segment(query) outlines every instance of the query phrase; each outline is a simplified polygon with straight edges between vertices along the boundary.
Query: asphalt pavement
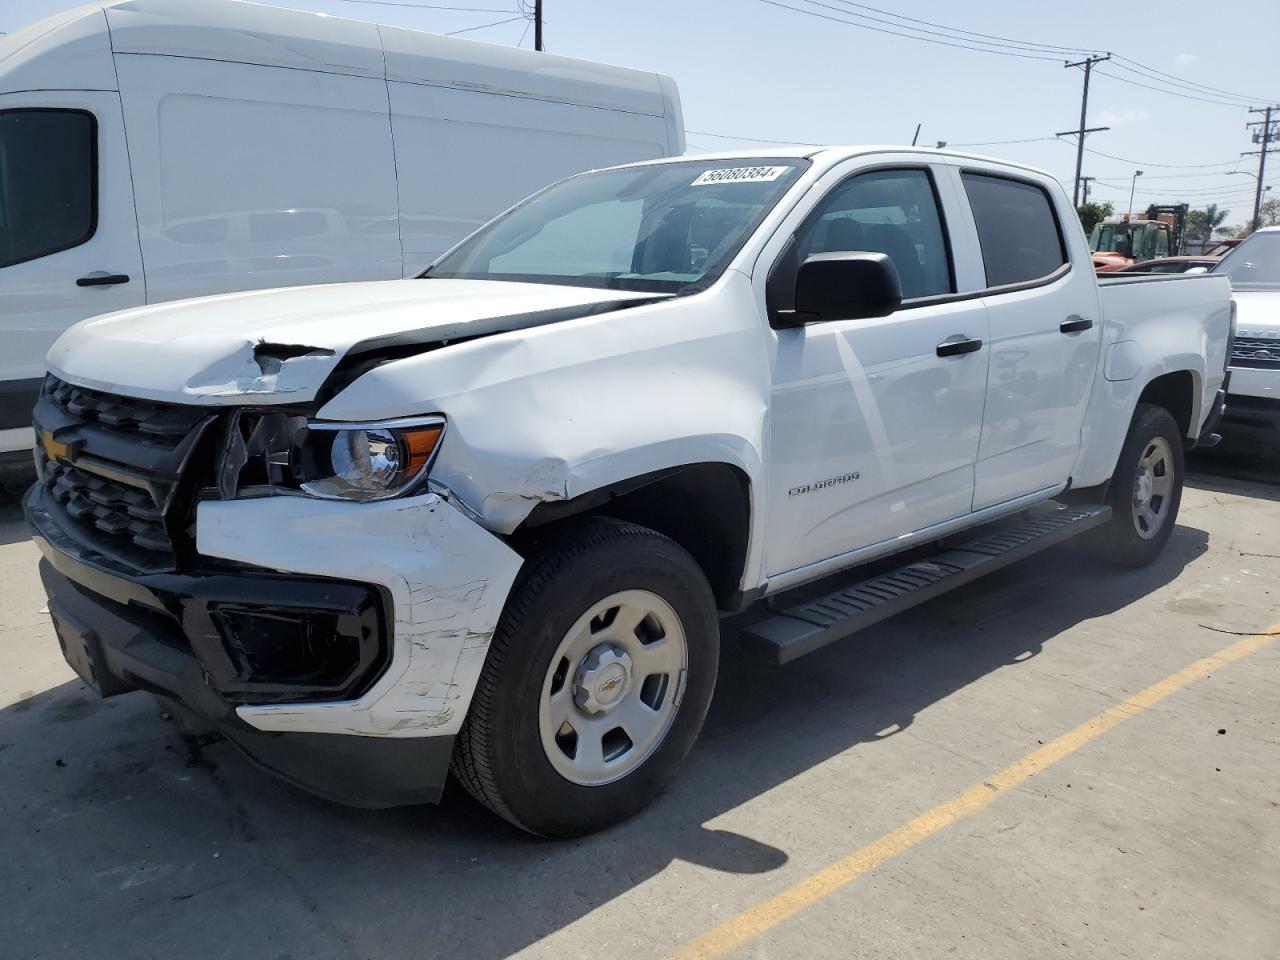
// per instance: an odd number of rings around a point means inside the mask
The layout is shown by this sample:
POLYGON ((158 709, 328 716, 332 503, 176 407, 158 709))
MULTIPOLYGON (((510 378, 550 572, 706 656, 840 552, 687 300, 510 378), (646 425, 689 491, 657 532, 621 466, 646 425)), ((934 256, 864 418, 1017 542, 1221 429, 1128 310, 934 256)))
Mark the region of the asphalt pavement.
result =
POLYGON ((1161 560, 1140 572, 1107 570, 1069 546, 1054 550, 780 669, 751 661, 726 637, 719 684, 707 726, 679 782, 648 811, 612 831, 568 844, 532 840, 497 820, 453 786, 441 806, 374 812, 347 810, 297 792, 251 766, 226 742, 187 727, 161 702, 141 692, 103 701, 92 696, 59 657, 15 493, 27 479, 21 470, 0 476, 0 851, 0 959, 33 958, 465 958, 852 957, 1081 958, 1280 957, 1280 646, 1265 634, 1280 630, 1280 469, 1245 451, 1197 456, 1177 528, 1161 560))

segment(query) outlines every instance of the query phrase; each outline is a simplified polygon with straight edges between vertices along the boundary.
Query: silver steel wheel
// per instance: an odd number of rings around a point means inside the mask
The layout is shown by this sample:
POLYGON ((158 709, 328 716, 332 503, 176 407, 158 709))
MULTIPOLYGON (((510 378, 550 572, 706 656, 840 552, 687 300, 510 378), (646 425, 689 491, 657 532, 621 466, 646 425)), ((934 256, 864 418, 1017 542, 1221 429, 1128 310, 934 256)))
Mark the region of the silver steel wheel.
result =
POLYGON ((1154 538, 1160 531, 1167 520, 1175 481, 1175 469, 1172 449, 1166 438, 1157 436, 1150 440, 1140 456, 1134 480, 1132 499, 1132 516, 1136 531, 1141 538, 1148 540, 1154 538))
POLYGON ((553 657, 542 686, 538 717, 541 742, 549 762, 562 777, 576 784, 593 786, 614 782, 638 768, 659 747, 674 719, 689 660, 685 631, 675 610, 659 596, 646 590, 626 590, 608 596, 582 615, 568 631, 553 657))

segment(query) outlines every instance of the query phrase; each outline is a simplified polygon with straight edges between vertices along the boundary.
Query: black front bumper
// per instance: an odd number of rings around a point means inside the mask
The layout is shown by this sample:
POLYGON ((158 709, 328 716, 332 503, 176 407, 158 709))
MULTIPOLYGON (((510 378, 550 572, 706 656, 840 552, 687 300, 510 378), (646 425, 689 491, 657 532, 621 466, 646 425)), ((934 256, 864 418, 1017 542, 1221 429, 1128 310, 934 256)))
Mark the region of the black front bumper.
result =
MULTIPOLYGON (((42 508, 39 485, 27 496, 26 511, 43 557, 39 566, 56 630, 67 661, 102 697, 142 689, 174 699, 218 729, 255 762, 293 784, 340 803, 362 807, 387 807, 439 801, 453 747, 453 736, 397 738, 298 732, 267 733, 250 726, 236 714, 236 704, 248 702, 254 686, 233 674, 234 657, 226 656, 224 639, 211 629, 213 611, 229 606, 242 611, 274 595, 287 594, 290 609, 317 607, 329 618, 341 602, 357 606, 369 587, 258 572, 221 571, 203 574, 130 575, 86 560, 42 508)), ((266 701, 283 699, 280 683, 262 685, 266 701)), ((360 682, 365 685, 377 676, 366 671, 360 682)))

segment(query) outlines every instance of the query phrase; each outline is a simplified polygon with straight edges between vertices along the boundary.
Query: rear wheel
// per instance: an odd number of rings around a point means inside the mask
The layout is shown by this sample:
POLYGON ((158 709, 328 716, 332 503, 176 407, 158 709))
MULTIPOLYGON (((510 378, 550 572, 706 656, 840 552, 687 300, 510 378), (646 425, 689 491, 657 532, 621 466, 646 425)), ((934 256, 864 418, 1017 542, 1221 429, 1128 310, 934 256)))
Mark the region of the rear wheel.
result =
POLYGON ((625 819, 650 802, 675 775, 699 732, 714 689, 718 657, 718 622, 711 590, 693 558, 673 541, 647 528, 596 517, 530 558, 513 588, 455 750, 452 772, 477 799, 517 826, 541 836, 564 837, 586 834, 625 819))
POLYGON ((1134 567, 1146 565, 1158 556, 1172 533, 1180 504, 1184 471, 1182 434, 1175 420, 1166 408, 1150 404, 1139 404, 1108 490, 1107 502, 1113 509, 1113 520, 1100 532, 1099 545, 1102 558, 1119 565, 1134 567))

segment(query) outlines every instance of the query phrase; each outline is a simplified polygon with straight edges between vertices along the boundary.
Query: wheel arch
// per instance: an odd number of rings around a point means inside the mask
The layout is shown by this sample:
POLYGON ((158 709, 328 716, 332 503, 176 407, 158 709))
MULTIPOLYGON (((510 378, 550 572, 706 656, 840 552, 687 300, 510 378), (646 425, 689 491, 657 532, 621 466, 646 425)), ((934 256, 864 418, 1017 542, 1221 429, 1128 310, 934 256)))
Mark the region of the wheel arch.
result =
POLYGON ((1138 396, 1133 415, 1136 415, 1137 405, 1148 403, 1163 407, 1168 410, 1178 424, 1181 433, 1184 438, 1194 440, 1201 417, 1200 407, 1201 403, 1200 373, 1192 369, 1181 369, 1160 374, 1149 381, 1138 396))
POLYGON ((569 499, 539 502, 508 539, 517 550, 524 551, 558 529, 587 516, 606 516, 639 524, 669 537, 689 552, 707 577, 720 610, 738 610, 751 599, 741 592, 748 557, 751 529, 751 479, 741 467, 726 462, 712 461, 674 466, 606 484, 569 499))

